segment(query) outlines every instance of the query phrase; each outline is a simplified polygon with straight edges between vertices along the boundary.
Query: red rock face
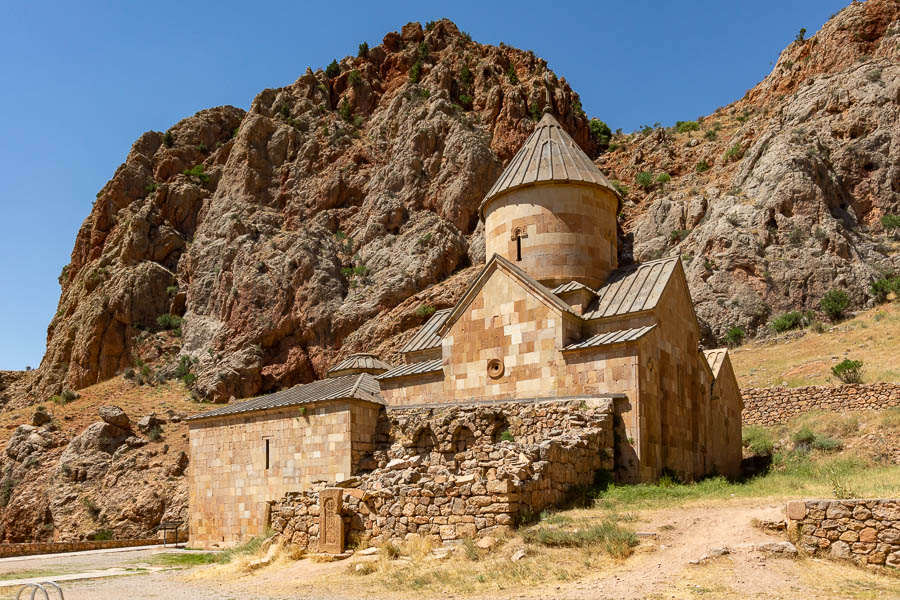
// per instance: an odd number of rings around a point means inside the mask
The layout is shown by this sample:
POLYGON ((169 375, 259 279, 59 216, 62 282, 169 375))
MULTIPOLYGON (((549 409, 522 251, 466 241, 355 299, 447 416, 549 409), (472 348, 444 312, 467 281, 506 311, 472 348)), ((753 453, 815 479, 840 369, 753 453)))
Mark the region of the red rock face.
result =
POLYGON ((465 284, 453 276, 484 261, 484 246, 476 212, 479 202, 546 107, 553 112, 590 154, 595 150, 576 94, 531 53, 476 44, 448 21, 439 21, 426 32, 415 22, 388 36, 365 57, 345 58, 336 77, 309 70, 292 85, 259 93, 248 113, 230 106, 207 110, 176 124, 168 134, 149 132, 140 137, 126 160, 103 190, 78 234, 70 263, 60 278, 63 289, 58 314, 48 328, 48 351, 38 372, 17 383, 15 403, 42 400, 64 388, 75 389, 101 381, 135 364, 142 332, 159 331, 159 315, 183 316, 183 351, 196 358, 197 393, 220 402, 314 379, 346 352, 375 349, 390 353, 389 340, 424 321, 414 314, 420 303, 452 304, 465 284))
POLYGON ((597 163, 607 174, 629 188, 624 214, 619 263, 681 253, 698 315, 708 326, 708 341, 717 343, 729 328, 739 326, 749 334, 764 330, 771 317, 790 310, 813 310, 825 321, 818 302, 829 289, 842 288, 850 295, 853 307, 871 306, 870 282, 888 271, 900 272, 900 259, 880 224, 883 214, 900 214, 900 182, 896 158, 900 143, 900 94, 900 5, 896 1, 877 0, 849 5, 809 38, 790 44, 782 53, 771 74, 738 101, 698 120, 696 131, 657 128, 613 139, 618 148, 601 156, 597 163), (656 182, 662 172, 672 177, 668 182, 656 182))

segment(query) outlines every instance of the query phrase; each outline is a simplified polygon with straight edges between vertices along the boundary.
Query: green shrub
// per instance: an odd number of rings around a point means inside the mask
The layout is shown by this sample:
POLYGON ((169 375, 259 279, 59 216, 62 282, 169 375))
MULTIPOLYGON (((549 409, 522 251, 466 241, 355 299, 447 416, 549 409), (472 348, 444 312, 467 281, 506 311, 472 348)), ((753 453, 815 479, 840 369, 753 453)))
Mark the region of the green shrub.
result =
POLYGON ((695 167, 695 172, 700 173, 707 171, 711 168, 708 162, 704 158, 697 163, 695 167))
POLYGON ((774 442, 771 432, 765 428, 760 426, 748 426, 743 429, 742 436, 742 444, 756 455, 771 455, 774 449, 774 442))
POLYGON ((180 316, 172 314, 162 314, 157 317, 157 323, 160 328, 164 330, 174 330, 181 327, 183 320, 180 316))
POLYGON ((848 359, 844 359, 843 361, 832 367, 832 374, 842 382, 847 384, 854 383, 862 383, 862 362, 848 359))
POLYGON ((823 311, 833 320, 841 319, 850 302, 849 297, 846 292, 840 289, 832 289, 827 292, 820 301, 820 305, 823 311))
POLYGON ((638 173, 635 179, 635 183, 639 186, 646 190, 653 186, 654 180, 652 173, 645 171, 638 173))
POLYGON ((191 168, 183 170, 183 174, 190 177, 199 179, 200 181, 204 183, 208 182, 210 178, 205 172, 205 168, 203 164, 198 164, 191 168))
POLYGON ((363 80, 361 74, 358 70, 354 69, 348 74, 347 83, 351 86, 355 87, 361 84, 363 80))
POLYGON ((430 305, 422 305, 417 308, 413 313, 418 317, 423 318, 431 316, 435 311, 434 307, 430 305))
POLYGON ((532 101, 529 109, 530 109, 531 118, 535 121, 540 121, 542 114, 542 112, 536 101, 532 101))
POLYGON ((805 426, 793 434, 791 438, 794 444, 798 446, 810 445, 816 440, 816 436, 812 430, 809 427, 805 426))
POLYGON ((798 311, 791 311, 777 316, 770 321, 768 325, 772 330, 778 333, 801 327, 803 319, 803 314, 798 311))
POLYGON ((514 66, 511 63, 506 73, 508 78, 508 79, 511 84, 516 85, 519 83, 519 79, 516 73, 514 66))
POLYGON ((81 501, 83 505, 91 517, 95 519, 99 516, 101 512, 101 508, 90 498, 86 497, 82 497, 81 501))
POLYGON ((162 428, 158 425, 153 425, 148 431, 147 435, 148 439, 152 442, 158 442, 162 440, 162 428))
POLYGON ((882 216, 881 223, 885 232, 892 236, 900 236, 900 215, 888 214, 882 216))
POLYGON ((806 29, 805 28, 801 28, 797 34, 794 41, 796 43, 803 43, 805 40, 806 29))
POLYGON ((426 22, 425 31, 428 32, 434 29, 436 22, 433 20, 426 22))
POLYGON ((821 436, 817 436, 812 444, 814 449, 826 452, 837 451, 843 449, 843 442, 829 437, 821 436))
POLYGON ((611 180, 611 184, 612 184, 614 188, 623 199, 627 197, 629 190, 626 186, 622 185, 619 181, 611 180))
POLYGON ((418 83, 420 78, 423 65, 422 61, 419 60, 414 63, 410 69, 409 74, 409 78, 412 83, 418 83))
POLYGON ((550 547, 566 547, 575 548, 598 547, 611 556, 619 558, 623 558, 630 553, 630 549, 638 544, 635 534, 619 526, 613 518, 606 518, 598 525, 587 525, 573 529, 566 529, 555 527, 538 526, 527 529, 522 532, 522 538, 526 543, 550 547))
POLYGON ((726 345, 730 347, 736 347, 741 345, 745 337, 745 333, 743 329, 739 327, 730 327, 725 334, 723 340, 726 345))
POLYGON ((114 539, 114 534, 112 530, 108 529, 101 529, 94 533, 92 537, 93 541, 105 541, 114 539))
POLYGON ((725 152, 722 158, 727 161, 736 161, 740 159, 743 155, 743 151, 739 142, 736 143, 725 152))
POLYGON ((512 435, 508 429, 501 432, 500 436, 500 440, 503 441, 514 442, 515 440, 514 436, 512 435))
POLYGON ((668 173, 664 172, 657 175, 656 179, 656 183, 661 184, 665 184, 671 181, 671 177, 668 173))
POLYGON ((691 230, 673 230, 670 235, 670 239, 672 243, 678 243, 684 240, 689 235, 691 230))
POLYGON ((467 89, 473 84, 474 80, 474 75, 468 65, 469 64, 464 64, 461 69, 459 75, 460 81, 463 87, 467 89))
POLYGON ((325 68, 325 73, 328 78, 333 78, 338 76, 341 72, 341 68, 336 59, 333 59, 331 63, 325 68))
POLYGON ((369 54, 369 45, 365 42, 361 42, 358 47, 358 57, 363 58, 368 58, 369 54))
POLYGON ((718 135, 716 131, 711 129, 706 131, 704 135, 706 139, 713 141, 718 139, 718 135))
POLYGON ((872 295, 877 302, 882 303, 886 301, 889 294, 893 293, 900 296, 900 276, 895 277, 884 277, 872 282, 870 289, 872 295))
POLYGON ((170 148, 174 146, 175 141, 175 137, 171 130, 167 130, 164 135, 163 139, 165 146, 170 148))
POLYGON ((600 119, 592 118, 589 123, 590 134, 592 138, 602 151, 608 149, 612 135, 612 132, 608 125, 600 119))
POLYGON ((675 129, 679 133, 683 133, 692 131, 696 131, 700 129, 700 125, 695 121, 676 121, 675 129))
POLYGON ((124 374, 124 378, 130 380, 134 379, 135 375, 136 374, 134 369, 130 367, 125 369, 124 374))
POLYGON ((351 122, 353 117, 351 109, 349 102, 345 96, 341 101, 339 105, 339 114, 343 120, 347 122, 351 122))

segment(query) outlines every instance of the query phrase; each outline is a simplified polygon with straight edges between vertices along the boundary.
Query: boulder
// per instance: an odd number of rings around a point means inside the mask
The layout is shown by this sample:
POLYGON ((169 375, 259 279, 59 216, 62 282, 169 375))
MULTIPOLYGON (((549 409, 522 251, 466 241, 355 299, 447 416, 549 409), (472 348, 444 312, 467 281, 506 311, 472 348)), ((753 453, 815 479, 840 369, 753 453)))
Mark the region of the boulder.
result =
POLYGON ((107 423, 125 430, 130 429, 131 425, 130 420, 125 412, 120 407, 111 405, 109 406, 104 406, 99 408, 99 414, 102 420, 107 423))

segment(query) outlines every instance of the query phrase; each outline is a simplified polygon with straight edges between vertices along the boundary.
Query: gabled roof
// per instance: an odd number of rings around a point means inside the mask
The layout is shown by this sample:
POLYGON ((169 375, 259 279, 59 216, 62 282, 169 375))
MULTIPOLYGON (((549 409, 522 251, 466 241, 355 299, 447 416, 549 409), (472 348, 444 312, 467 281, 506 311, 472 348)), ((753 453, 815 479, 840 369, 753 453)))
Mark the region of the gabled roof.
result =
POLYGON ((288 389, 225 406, 206 412, 191 416, 186 420, 197 420, 299 405, 328 400, 355 399, 383 405, 380 393, 380 386, 373 376, 367 372, 353 375, 324 379, 307 384, 298 385, 288 389))
POLYGON ((375 377, 378 380, 382 380, 408 376, 442 371, 442 359, 437 359, 398 366, 390 370, 375 377))
POLYGON ((581 342, 568 345, 562 351, 579 350, 626 342, 634 341, 640 338, 654 328, 656 324, 648 326, 616 331, 595 335, 581 342))
POLYGON ((595 295, 597 293, 589 287, 577 281, 571 281, 559 285, 552 289, 551 292, 556 295, 560 295, 580 290, 584 290, 588 291, 595 295))
POLYGON ((548 289, 511 262, 498 254, 494 254, 487 262, 485 266, 478 275, 474 278, 461 298, 453 308, 438 331, 438 336, 443 337, 468 306, 475 298, 478 292, 494 271, 500 269, 521 283, 524 287, 532 292, 536 298, 548 306, 560 311, 560 313, 577 319, 581 318, 571 308, 571 307, 555 295, 548 289))
POLYGON ((597 186, 609 190, 618 197, 618 193, 609 181, 550 113, 545 113, 530 136, 512 159, 483 200, 479 208, 479 214, 484 219, 484 207, 494 198, 510 190, 534 184, 553 182, 569 182, 597 186))
POLYGON ((672 257, 614 270, 605 284, 596 291, 599 298, 589 311, 582 315, 584 319, 596 319, 649 310, 656 306, 679 261, 679 257, 672 257))
POLYGON ((374 354, 362 353, 357 353, 351 355, 328 371, 328 376, 333 377, 338 376, 341 372, 350 370, 374 372, 379 373, 391 369, 391 365, 381 360, 374 354))
POLYGON ((406 353, 438 347, 441 345, 441 339, 437 332, 445 321, 448 315, 452 312, 452 308, 447 308, 435 312, 429 319, 401 349, 400 353, 406 353))
POLYGON ((705 357, 713 373, 714 377, 718 378, 719 372, 728 352, 727 348, 717 348, 719 349, 705 350, 703 352, 705 357))

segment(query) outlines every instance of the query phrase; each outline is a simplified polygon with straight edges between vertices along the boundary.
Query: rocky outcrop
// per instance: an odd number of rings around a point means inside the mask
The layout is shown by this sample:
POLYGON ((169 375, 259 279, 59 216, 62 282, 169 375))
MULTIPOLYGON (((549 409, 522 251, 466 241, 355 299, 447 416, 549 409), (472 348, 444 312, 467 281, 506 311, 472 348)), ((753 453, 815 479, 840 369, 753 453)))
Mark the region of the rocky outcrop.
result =
POLYGON ((733 325, 754 333, 776 313, 800 309, 818 310, 820 297, 834 287, 848 292, 855 308, 873 303, 868 284, 884 272, 900 270, 900 259, 881 229, 881 215, 900 213, 900 132, 895 125, 900 117, 900 5, 893 1, 852 3, 809 39, 794 42, 784 50, 772 73, 739 101, 697 121, 697 131, 658 128, 615 140, 621 148, 602 157, 599 164, 630 188, 626 205, 622 261, 641 260, 681 253, 699 316, 708 322, 717 338, 733 325), (646 190, 634 183, 642 172, 653 177, 646 190), (669 182, 654 182, 662 172, 672 176, 669 182))
POLYGON ((100 533, 122 539, 155 537, 155 527, 163 520, 186 521, 187 497, 183 476, 188 465, 188 458, 184 451, 170 452, 162 437, 161 421, 154 421, 158 433, 148 439, 131 432, 129 417, 118 407, 106 406, 99 409, 102 420, 92 424, 70 440, 60 431, 52 414, 45 409, 36 410, 31 425, 20 425, 13 433, 0 460, 0 502, 4 509, 0 523, 0 538, 5 542, 90 540, 100 533))

